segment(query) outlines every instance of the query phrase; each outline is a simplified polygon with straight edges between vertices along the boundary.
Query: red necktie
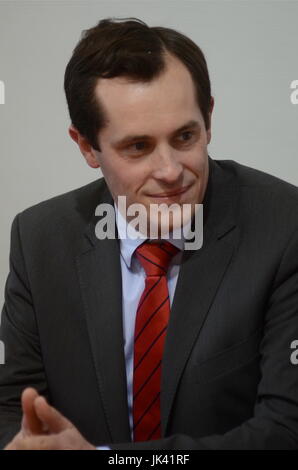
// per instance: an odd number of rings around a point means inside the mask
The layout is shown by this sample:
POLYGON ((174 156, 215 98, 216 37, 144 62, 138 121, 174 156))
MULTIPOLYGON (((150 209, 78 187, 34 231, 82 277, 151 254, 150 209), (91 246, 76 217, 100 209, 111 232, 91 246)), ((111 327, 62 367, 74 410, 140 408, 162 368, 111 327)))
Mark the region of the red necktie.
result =
POLYGON ((167 241, 151 243, 147 241, 136 249, 136 256, 145 270, 146 275, 145 286, 137 309, 135 326, 134 345, 133 405, 134 441, 143 441, 161 438, 160 395, 161 366, 163 351, 170 311, 170 303, 166 275, 172 257, 180 250, 167 241))

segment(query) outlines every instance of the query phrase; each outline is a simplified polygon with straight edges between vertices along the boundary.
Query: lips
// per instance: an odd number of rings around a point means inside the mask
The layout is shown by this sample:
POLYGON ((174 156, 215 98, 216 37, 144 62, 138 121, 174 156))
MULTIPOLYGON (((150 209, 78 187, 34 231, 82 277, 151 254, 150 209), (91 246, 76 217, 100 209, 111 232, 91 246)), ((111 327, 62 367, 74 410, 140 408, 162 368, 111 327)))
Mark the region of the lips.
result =
POLYGON ((154 194, 150 195, 151 197, 158 198, 167 198, 177 196, 187 191, 190 186, 191 185, 189 185, 181 188, 179 188, 170 192, 165 192, 157 194, 154 194))

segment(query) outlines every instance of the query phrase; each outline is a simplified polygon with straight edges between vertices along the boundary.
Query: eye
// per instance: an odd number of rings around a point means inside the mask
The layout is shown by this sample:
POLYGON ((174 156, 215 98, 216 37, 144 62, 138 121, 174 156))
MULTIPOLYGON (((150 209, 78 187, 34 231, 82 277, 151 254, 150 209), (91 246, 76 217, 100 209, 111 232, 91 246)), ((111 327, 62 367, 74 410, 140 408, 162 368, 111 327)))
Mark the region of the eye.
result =
POLYGON ((184 132, 180 135, 182 141, 185 142, 190 141, 194 134, 190 131, 186 131, 184 132))
POLYGON ((140 151, 145 149, 146 145, 146 143, 142 141, 138 142, 136 142, 131 145, 130 147, 134 150, 140 151))
POLYGON ((148 143, 144 141, 137 141, 127 146, 125 150, 125 153, 133 155, 135 154, 138 155, 148 151, 149 147, 150 147, 148 143))
POLYGON ((200 133, 196 130, 186 130, 188 131, 184 131, 177 135, 176 140, 176 144, 178 147, 179 145, 182 150, 187 149, 194 145, 198 140, 200 136, 200 133))

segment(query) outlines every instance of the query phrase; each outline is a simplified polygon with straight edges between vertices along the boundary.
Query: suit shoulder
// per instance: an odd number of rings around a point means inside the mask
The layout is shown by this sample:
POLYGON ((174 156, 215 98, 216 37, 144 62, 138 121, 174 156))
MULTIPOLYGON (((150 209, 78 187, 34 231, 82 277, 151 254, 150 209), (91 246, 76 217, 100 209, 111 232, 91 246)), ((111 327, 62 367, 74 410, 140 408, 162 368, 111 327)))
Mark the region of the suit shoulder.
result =
POLYGON ((216 163, 223 169, 231 172, 236 179, 238 186, 252 195, 254 193, 257 195, 263 193, 266 198, 266 194, 271 198, 273 197, 280 198, 280 202, 290 201, 289 203, 298 204, 298 187, 278 177, 260 170, 244 165, 232 160, 217 160, 216 163))
POLYGON ((235 186, 235 194, 238 218, 239 222, 243 229, 243 233, 249 232, 249 227, 261 238, 269 233, 274 233, 276 239, 281 239, 283 244, 294 233, 298 233, 298 188, 294 185, 287 182, 277 177, 259 170, 246 166, 230 160, 215 161, 222 172, 228 176, 228 183, 235 186))
POLYGON ((93 210, 92 202, 96 203, 100 198, 101 193, 105 190, 106 186, 104 178, 100 178, 81 187, 74 189, 62 194, 55 196, 31 206, 22 211, 19 215, 23 221, 33 221, 36 219, 40 220, 46 218, 52 217, 56 219, 60 217, 66 217, 69 215, 73 216, 76 212, 80 213, 84 211, 86 212, 93 210))
POLYGON ((107 190, 107 186, 103 177, 91 182, 91 183, 56 196, 27 208, 18 214, 14 219, 12 227, 18 226, 20 236, 23 243, 31 246, 35 245, 37 246, 45 240, 55 239, 59 236, 71 240, 75 243, 75 239, 79 238, 82 232, 90 222, 94 216, 95 210, 107 190), (18 222, 16 226, 16 219, 18 222))

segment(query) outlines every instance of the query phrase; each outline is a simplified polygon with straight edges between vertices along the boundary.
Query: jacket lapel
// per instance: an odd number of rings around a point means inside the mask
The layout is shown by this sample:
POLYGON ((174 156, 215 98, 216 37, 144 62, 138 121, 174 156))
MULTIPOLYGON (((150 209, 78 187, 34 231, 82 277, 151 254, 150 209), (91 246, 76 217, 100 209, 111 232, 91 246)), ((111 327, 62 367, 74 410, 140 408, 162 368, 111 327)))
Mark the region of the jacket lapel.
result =
POLYGON ((198 339, 203 324, 218 289, 227 269, 233 253, 237 231, 235 230, 236 206, 238 199, 237 193, 238 189, 233 177, 227 177, 222 169, 215 162, 210 159, 210 176, 203 207, 204 213, 204 241, 201 250, 184 252, 170 317, 163 360, 161 396, 162 428, 163 436, 166 432, 168 422, 176 391, 183 371, 194 344, 198 339))
MULTIPOLYGON (((98 240, 95 235, 95 219, 90 224, 86 233, 91 243, 77 259, 77 265, 84 305, 93 359, 101 398, 106 418, 106 422, 110 434, 111 442, 121 442, 130 440, 126 384, 126 376, 122 321, 122 286, 119 245, 117 239, 108 239, 98 240)), ((112 199, 106 190, 105 197, 98 203, 103 202, 112 204, 112 199)))

